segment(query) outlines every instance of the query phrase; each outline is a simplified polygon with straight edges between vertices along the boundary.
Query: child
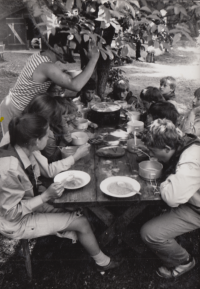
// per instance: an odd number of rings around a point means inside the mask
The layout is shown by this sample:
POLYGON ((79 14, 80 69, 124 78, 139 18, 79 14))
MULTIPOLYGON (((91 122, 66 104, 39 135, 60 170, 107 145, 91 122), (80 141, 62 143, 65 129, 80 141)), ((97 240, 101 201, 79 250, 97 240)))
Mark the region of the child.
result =
POLYGON ((153 103, 165 101, 165 100, 160 91, 158 88, 150 86, 147 87, 141 91, 140 96, 141 103, 144 109, 142 115, 141 113, 140 119, 141 121, 146 122, 147 116, 147 111, 153 103))
POLYGON ((191 133, 196 135, 196 136, 200 137, 200 88, 198 88, 194 93, 193 105, 193 109, 191 110, 184 116, 183 117, 180 124, 180 128, 183 132, 187 133, 191 133))
POLYGON ((132 93, 129 89, 129 81, 126 79, 120 79, 115 82, 113 87, 113 91, 108 94, 107 97, 107 102, 110 98, 111 101, 119 101, 119 100, 123 101, 127 101, 127 104, 136 105, 137 105, 138 101, 137 97, 135 95, 134 97, 132 93))
POLYGON ((169 76, 162 78, 160 81, 160 90, 162 94, 166 101, 172 100, 175 99, 176 80, 172 77, 170 76, 169 76))
POLYGON ((96 86, 96 82, 91 78, 85 85, 82 89, 77 95, 78 97, 73 100, 76 105, 84 104, 83 105, 84 107, 88 107, 92 104, 97 102, 101 102, 101 98, 96 95, 95 96, 96 86))
POLYGON ((146 126, 150 125, 152 121, 153 121, 159 118, 162 119, 167 119, 172 121, 175 126, 177 124, 177 120, 179 115, 174 105, 168 102, 158 102, 151 104, 151 105, 147 112, 147 119, 146 126))
POLYGON ((160 90, 162 94, 166 101, 168 101, 172 103, 176 108, 179 114, 183 114, 186 113, 187 109, 187 106, 183 104, 175 102, 175 97, 176 81, 173 77, 169 76, 168 76, 163 78, 160 81, 160 90))
POLYGON ((53 235, 63 238, 68 238, 74 241, 79 240, 79 241, 96 263, 97 270, 102 271, 108 270, 119 266, 120 262, 115 261, 101 251, 88 221, 83 215, 75 211, 71 212, 67 212, 61 208, 56 208, 47 202, 51 200, 61 197, 64 190, 63 183, 56 182, 51 185, 40 194, 38 190, 38 179, 41 175, 47 178, 54 178, 58 173, 68 170, 75 162, 89 153, 89 147, 85 145, 78 148, 74 155, 49 165, 45 157, 41 155, 40 151, 44 149, 48 140, 49 128, 48 120, 36 114, 24 114, 23 116, 12 119, 9 124, 10 141, 10 145, 0 150, 0 160, 4 165, 0 167, 0 196, 0 214, 1 218, 0 227, 0 232, 5 236, 12 239, 30 239, 44 236, 53 235))
POLYGON ((160 186, 160 191, 162 199, 173 209, 149 221, 142 227, 141 232, 142 239, 161 260, 163 264, 157 271, 158 276, 169 279, 180 276, 192 269, 195 265, 195 259, 183 248, 179 245, 175 239, 178 236, 187 232, 200 228, 200 150, 200 142, 196 136, 192 135, 181 136, 180 133, 171 121, 164 119, 156 119, 151 125, 143 140, 153 156, 165 165, 165 171, 167 178, 160 186))

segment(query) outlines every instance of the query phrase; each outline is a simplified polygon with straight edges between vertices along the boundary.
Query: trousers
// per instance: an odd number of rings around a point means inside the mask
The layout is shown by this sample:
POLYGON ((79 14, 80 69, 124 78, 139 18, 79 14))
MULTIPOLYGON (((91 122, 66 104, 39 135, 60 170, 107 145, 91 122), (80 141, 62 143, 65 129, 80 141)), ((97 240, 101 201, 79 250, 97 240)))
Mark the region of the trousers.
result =
POLYGON ((141 229, 141 235, 142 239, 147 245, 162 261, 164 266, 171 268, 179 265, 187 261, 189 254, 186 250, 179 245, 175 239, 176 237, 199 228, 200 228, 200 214, 188 206, 189 205, 184 204, 176 208, 171 209, 170 211, 163 214, 145 223, 141 229))
POLYGON ((13 117, 18 116, 20 116, 22 113, 22 111, 16 108, 12 102, 11 99, 10 95, 8 94, 3 100, 0 105, 0 118, 3 117, 3 120, 1 121, 1 125, 3 136, 5 135, 8 130, 8 127, 9 123, 13 117))

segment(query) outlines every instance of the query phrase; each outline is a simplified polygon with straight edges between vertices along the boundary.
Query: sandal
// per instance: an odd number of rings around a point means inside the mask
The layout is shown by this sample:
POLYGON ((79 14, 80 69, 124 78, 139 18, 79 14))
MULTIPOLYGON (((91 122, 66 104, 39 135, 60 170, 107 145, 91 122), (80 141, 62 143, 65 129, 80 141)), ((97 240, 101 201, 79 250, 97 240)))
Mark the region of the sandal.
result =
POLYGON ((168 279, 173 278, 174 278, 178 277, 192 269, 195 265, 195 259, 193 258, 191 258, 191 261, 187 264, 183 265, 179 265, 174 268, 172 268, 160 267, 156 272, 160 277, 168 279))

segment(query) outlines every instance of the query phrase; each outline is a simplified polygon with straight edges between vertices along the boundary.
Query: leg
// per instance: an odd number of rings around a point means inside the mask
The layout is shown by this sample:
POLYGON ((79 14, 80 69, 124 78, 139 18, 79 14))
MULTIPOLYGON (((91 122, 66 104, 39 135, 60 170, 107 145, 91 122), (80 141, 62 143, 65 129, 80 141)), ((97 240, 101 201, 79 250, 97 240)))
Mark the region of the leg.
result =
POLYGON ((90 256, 92 256, 97 255, 100 251, 100 249, 96 239, 91 228, 89 223, 85 217, 80 217, 72 222, 69 226, 68 229, 74 231, 76 231, 78 238, 78 239, 85 249, 86 249, 90 256))
POLYGON ((162 215, 151 220, 144 225, 141 230, 141 236, 143 240, 151 249, 163 262, 165 266, 169 268, 174 267, 187 261, 189 257, 188 252, 184 249, 176 242, 174 238, 185 233, 196 229, 200 227, 200 215, 198 214, 186 205, 179 206, 181 207, 173 209, 169 212, 162 215))
POLYGON ((31 260, 29 247, 28 240, 22 240, 23 254, 24 252, 25 260, 25 264, 29 278, 32 280, 32 271, 31 260))

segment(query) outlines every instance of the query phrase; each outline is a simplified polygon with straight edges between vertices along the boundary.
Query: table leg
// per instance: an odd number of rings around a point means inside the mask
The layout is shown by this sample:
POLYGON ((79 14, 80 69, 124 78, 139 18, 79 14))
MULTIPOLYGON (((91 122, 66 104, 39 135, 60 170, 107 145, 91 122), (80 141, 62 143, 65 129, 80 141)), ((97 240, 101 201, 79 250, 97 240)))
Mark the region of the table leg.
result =
POLYGON ((117 218, 104 232, 100 237, 99 242, 102 247, 103 247, 110 243, 115 236, 118 235, 118 236, 121 235, 121 237, 126 229, 126 228, 133 219, 145 209, 148 205, 149 204, 141 203, 140 204, 134 205, 127 209, 124 213, 124 214, 117 218))

